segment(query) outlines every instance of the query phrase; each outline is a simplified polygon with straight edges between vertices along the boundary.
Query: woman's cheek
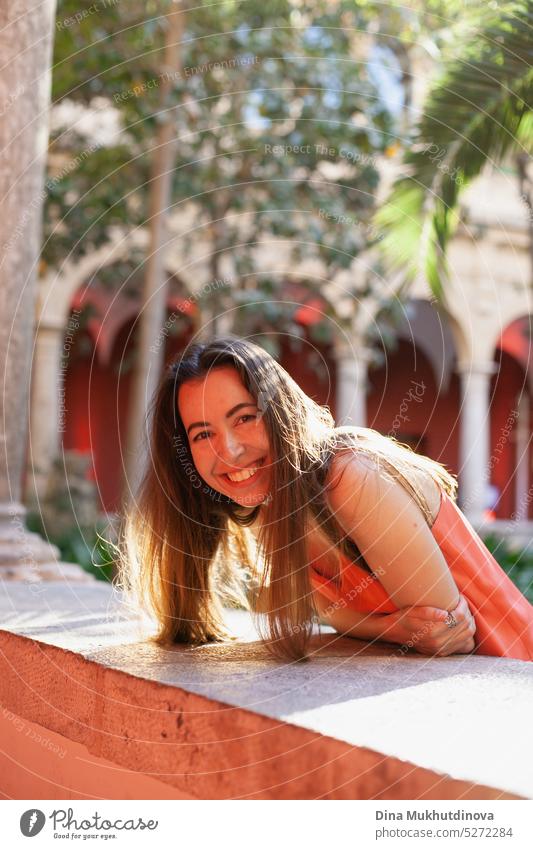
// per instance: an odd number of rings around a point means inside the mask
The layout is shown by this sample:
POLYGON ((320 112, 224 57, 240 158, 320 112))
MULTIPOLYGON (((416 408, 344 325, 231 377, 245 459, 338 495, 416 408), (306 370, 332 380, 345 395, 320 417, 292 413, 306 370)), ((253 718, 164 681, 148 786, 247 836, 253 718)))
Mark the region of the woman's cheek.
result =
POLYGON ((205 450, 207 451, 198 451, 197 455, 194 459, 195 464, 201 476, 205 479, 209 479, 214 480, 216 476, 212 474, 211 470, 213 465, 213 459, 212 452, 205 450))

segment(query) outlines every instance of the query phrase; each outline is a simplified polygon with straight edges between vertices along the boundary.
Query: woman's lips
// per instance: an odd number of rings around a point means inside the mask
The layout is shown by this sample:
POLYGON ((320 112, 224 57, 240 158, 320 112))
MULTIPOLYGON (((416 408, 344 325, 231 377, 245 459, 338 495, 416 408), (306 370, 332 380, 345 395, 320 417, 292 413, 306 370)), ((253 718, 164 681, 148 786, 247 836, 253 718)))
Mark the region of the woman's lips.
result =
MULTIPOLYGON (((225 472, 221 474, 222 478, 223 476, 225 482, 232 487, 237 488, 242 488, 251 483, 255 481, 260 473, 261 469, 262 468, 258 468, 256 472, 252 475, 242 481, 232 481, 225 472)), ((258 461, 255 461, 255 466, 262 467, 265 460, 265 456, 258 461)), ((254 465, 252 465, 245 468, 254 468, 254 465)), ((244 469, 240 470, 244 472, 244 469)))

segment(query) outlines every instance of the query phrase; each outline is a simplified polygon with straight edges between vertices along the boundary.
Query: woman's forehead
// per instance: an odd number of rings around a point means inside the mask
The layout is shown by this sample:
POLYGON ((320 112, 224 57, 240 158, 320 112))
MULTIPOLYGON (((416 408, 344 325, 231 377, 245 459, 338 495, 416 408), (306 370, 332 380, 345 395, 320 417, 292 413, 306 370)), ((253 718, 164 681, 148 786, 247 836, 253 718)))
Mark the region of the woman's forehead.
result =
POLYGON ((178 394, 178 406, 186 408, 195 407, 204 407, 216 405, 231 407, 232 403, 247 400, 254 401, 253 397, 245 387, 238 372, 232 366, 213 368, 206 376, 187 381, 180 387, 178 394))

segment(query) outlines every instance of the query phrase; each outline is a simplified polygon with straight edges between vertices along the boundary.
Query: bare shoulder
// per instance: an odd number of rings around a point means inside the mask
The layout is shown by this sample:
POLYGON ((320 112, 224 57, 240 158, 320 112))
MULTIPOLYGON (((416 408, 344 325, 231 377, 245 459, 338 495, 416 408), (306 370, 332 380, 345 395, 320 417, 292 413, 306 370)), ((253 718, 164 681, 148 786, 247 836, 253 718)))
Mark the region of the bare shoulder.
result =
POLYGON ((364 483, 367 476, 379 474, 378 466, 371 458, 354 448, 348 448, 339 450, 332 459, 325 483, 326 495, 330 508, 336 512, 340 505, 346 505, 348 498, 353 507, 361 494, 364 483))
MULTIPOLYGON (((332 460, 326 483, 326 495, 330 508, 337 513, 350 512, 352 516, 360 505, 363 493, 370 502, 379 498, 380 494, 390 489, 399 490, 410 498, 412 498, 400 482, 391 480, 389 476, 383 474, 382 467, 378 461, 364 452, 349 448, 340 450, 332 460)), ((428 504, 432 524, 435 520, 439 511, 441 502, 441 489, 430 473, 413 467, 413 476, 416 487, 423 495, 428 504)))
POLYGON ((332 492, 340 485, 347 482, 353 483, 357 480, 363 480, 369 472, 378 473, 379 469, 378 465, 371 457, 355 448, 341 448, 332 459, 326 480, 326 487, 328 492, 332 492))

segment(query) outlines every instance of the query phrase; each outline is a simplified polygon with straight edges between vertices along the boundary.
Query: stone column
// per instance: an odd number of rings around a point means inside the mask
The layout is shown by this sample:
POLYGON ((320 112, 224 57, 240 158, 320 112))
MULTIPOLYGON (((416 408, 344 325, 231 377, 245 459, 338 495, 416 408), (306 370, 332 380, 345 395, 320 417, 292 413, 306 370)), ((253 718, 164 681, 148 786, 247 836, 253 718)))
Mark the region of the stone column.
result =
POLYGON ((36 291, 36 267, 40 251, 42 206, 44 198, 44 170, 47 150, 50 89, 50 71, 55 5, 54 0, 13 0, 4 5, 0 33, 0 54, 3 58, 0 73, 0 191, 2 206, 0 221, 0 370, 2 382, 0 408, 0 577, 39 581, 43 578, 65 577, 90 579, 82 569, 71 564, 59 564, 57 549, 25 529, 25 509, 22 504, 22 484, 26 455, 29 387, 36 291))
POLYGON ((518 414, 517 418, 515 436, 515 460, 516 464, 515 477, 515 500, 514 521, 528 521, 528 496, 529 474, 531 433, 530 428, 530 400, 527 390, 523 388, 515 403, 515 408, 518 414))
POLYGON ((366 427, 367 415, 366 406, 367 376, 369 356, 368 350, 362 347, 349 348, 344 346, 336 352, 337 372, 337 397, 336 410, 337 414, 336 421, 337 425, 355 425, 361 427, 366 427))
POLYGON ((64 335, 64 324, 58 320, 56 324, 39 322, 35 338, 32 374, 31 403, 29 413, 29 438, 27 472, 26 503, 37 504, 44 494, 47 480, 53 462, 58 454, 65 410, 63 404, 64 394, 64 372, 61 368, 61 351, 64 335))
POLYGON ((472 524, 477 527, 483 524, 487 485, 489 481, 490 421, 489 394, 491 377, 497 370, 497 366, 491 362, 461 361, 457 367, 461 381, 460 436, 459 501, 461 508, 472 524))

